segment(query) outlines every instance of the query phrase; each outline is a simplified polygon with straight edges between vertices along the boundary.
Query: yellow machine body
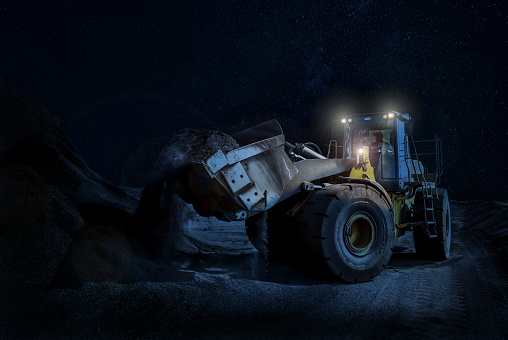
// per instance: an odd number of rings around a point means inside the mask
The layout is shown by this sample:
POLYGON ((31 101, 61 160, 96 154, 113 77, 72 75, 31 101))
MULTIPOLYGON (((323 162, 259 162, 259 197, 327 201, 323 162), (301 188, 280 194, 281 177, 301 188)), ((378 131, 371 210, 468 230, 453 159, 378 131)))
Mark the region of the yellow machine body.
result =
POLYGON ((369 146, 364 146, 359 150, 356 163, 351 170, 349 177, 354 178, 358 178, 367 179, 375 181, 374 170, 370 163, 369 150, 369 146))

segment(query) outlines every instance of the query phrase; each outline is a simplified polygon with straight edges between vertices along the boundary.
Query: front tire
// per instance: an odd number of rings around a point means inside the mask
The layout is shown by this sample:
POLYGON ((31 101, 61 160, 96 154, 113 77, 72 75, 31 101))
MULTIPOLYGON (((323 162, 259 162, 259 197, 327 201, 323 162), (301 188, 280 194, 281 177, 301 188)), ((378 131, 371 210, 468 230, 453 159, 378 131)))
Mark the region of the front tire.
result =
POLYGON ((391 205, 380 192, 370 186, 363 184, 352 183, 330 186, 323 190, 316 191, 306 203, 301 214, 298 219, 301 229, 302 240, 306 245, 316 263, 324 263, 333 275, 346 282, 364 282, 374 278, 382 271, 390 259, 395 236, 391 205))

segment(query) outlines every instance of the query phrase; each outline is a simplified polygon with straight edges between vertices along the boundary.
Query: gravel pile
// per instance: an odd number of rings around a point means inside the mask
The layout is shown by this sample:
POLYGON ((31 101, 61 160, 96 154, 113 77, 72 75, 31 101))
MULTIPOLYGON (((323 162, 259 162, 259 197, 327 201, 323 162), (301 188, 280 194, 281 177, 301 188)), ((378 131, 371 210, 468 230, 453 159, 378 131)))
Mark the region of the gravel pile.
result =
POLYGON ((211 156, 219 150, 221 150, 226 153, 239 147, 239 144, 230 136, 217 130, 199 129, 185 129, 180 132, 175 134, 167 145, 162 149, 158 159, 154 167, 154 173, 162 171, 168 166, 172 167, 174 163, 191 162, 205 162, 211 156))

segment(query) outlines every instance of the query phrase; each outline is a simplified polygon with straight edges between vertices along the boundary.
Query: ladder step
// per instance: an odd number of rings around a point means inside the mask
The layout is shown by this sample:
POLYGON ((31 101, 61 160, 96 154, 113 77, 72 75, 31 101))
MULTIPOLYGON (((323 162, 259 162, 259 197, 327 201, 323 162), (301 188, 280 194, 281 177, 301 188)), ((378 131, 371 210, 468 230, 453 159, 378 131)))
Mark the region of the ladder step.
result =
POLYGON ((424 230, 425 235, 429 238, 435 238, 439 235, 437 235, 437 230, 436 233, 432 233, 435 231, 435 230, 436 229, 432 230, 433 232, 431 232, 431 230, 427 228, 422 229, 424 230))
POLYGON ((429 235, 430 238, 434 238, 438 236, 438 233, 436 229, 432 224, 435 224, 435 222, 429 222, 427 223, 428 227, 429 235))

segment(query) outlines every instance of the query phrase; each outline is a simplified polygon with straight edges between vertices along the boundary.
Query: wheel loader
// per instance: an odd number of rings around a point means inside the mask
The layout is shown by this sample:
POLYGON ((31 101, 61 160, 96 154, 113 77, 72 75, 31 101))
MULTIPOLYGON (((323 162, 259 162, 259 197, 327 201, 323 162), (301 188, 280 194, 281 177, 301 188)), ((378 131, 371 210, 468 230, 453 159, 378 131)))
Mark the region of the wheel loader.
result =
POLYGON ((185 184, 177 191, 184 200, 192 204, 197 213, 203 216, 214 216, 225 221, 245 221, 247 234, 253 245, 269 259, 290 258, 303 260, 343 281, 354 283, 372 280, 386 267, 392 254, 395 238, 412 231, 416 252, 423 257, 435 260, 443 260, 449 257, 451 240, 450 208, 447 191, 436 186, 442 174, 441 141, 438 137, 420 143, 431 143, 431 148, 418 155, 412 135, 413 121, 409 115, 393 111, 349 116, 332 124, 332 136, 326 157, 315 143, 288 143, 278 122, 272 120, 233 135, 240 147, 227 152, 219 150, 203 162, 191 163, 185 171, 185 184), (422 159, 431 156, 433 165, 432 172, 423 164, 422 159))

